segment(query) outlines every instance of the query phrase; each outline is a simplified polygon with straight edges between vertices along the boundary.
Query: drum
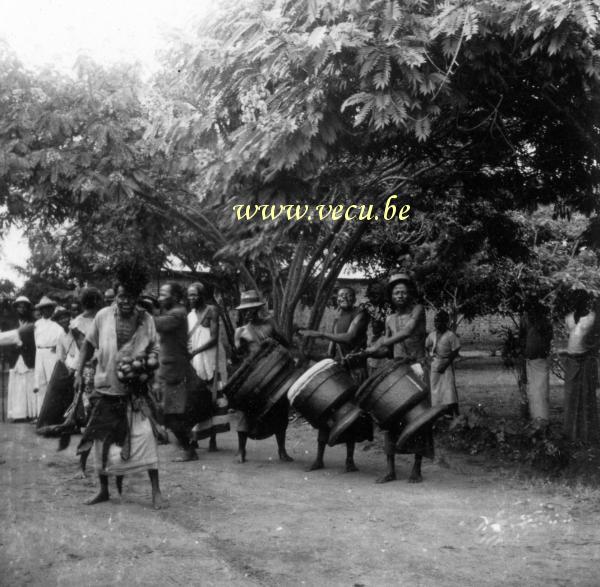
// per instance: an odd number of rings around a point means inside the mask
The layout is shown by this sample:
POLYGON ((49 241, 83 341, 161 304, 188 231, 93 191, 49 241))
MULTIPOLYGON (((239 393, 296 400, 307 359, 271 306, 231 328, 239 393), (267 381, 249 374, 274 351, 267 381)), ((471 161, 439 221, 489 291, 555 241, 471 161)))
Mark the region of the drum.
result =
POLYGON ((234 373, 223 390, 229 401, 231 407, 244 412, 252 417, 265 417, 268 412, 285 397, 288 389, 294 379, 295 364, 291 355, 287 349, 272 340, 264 341, 258 350, 245 360, 238 370, 234 373))
POLYGON ((406 412, 430 396, 427 387, 406 363, 394 362, 378 371, 374 374, 361 385, 357 393, 356 400, 359 407, 370 414, 382 429, 388 429, 395 425, 406 412))
POLYGON ((340 406, 332 415, 329 424, 330 429, 328 445, 333 447, 337 444, 349 441, 360 442, 366 440, 373 441, 373 425, 370 416, 351 401, 349 401, 340 406))
POLYGON ((432 407, 428 399, 425 399, 413 407, 401 417, 401 433, 396 444, 396 449, 399 450, 415 435, 428 425, 434 424, 432 423, 447 411, 448 405, 439 405, 432 407))
POLYGON ((356 384, 350 374, 340 365, 331 359, 325 359, 314 365, 298 378, 290 388, 288 394, 288 398, 292 404, 313 427, 318 428, 327 425, 328 419, 335 410, 352 398, 356 390, 356 384))
POLYGON ((46 394, 39 414, 36 428, 39 434, 47 433, 46 428, 63 423, 65 413, 72 403, 74 398, 74 377, 62 361, 57 360, 54 367, 51 377, 48 383, 46 394))

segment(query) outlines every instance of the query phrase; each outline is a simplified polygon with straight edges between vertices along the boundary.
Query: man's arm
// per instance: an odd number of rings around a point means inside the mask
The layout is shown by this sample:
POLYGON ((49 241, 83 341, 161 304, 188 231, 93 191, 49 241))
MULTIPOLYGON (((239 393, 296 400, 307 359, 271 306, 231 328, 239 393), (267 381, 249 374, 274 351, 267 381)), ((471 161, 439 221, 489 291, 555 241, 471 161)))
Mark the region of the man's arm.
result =
POLYGON ((381 337, 365 349, 364 354, 371 357, 376 358, 387 358, 389 355, 389 347, 384 345, 380 345, 380 341, 391 335, 390 320, 390 316, 387 316, 385 322, 385 335, 381 337))
POLYGON ((390 332, 389 336, 386 336, 379 339, 376 344, 379 347, 384 346, 389 347, 408 338, 413 332, 419 321, 423 317, 424 309, 421 304, 416 305, 411 313, 410 318, 402 329, 395 333, 390 332))

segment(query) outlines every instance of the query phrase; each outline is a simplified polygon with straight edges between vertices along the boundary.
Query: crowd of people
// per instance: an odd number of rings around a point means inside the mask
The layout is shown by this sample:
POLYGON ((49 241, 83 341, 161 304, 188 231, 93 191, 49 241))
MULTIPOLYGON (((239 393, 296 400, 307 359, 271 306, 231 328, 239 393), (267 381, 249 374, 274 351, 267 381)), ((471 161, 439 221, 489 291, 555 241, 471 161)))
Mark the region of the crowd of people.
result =
MULTIPOLYGON (((238 434, 238 462, 246 462, 247 438, 260 439, 275 435, 280 461, 292 461, 285 448, 290 404, 281 401, 270 415, 268 425, 249 413, 229 411, 223 389, 231 370, 220 308, 210 300, 206 287, 197 281, 185 288, 173 280, 160 286, 158 299, 144 292, 141 282, 122 278, 103 294, 96 288, 86 287, 64 308, 45 295, 35 305, 23 295, 16 298, 13 304, 19 324, 16 328, 0 333, 0 345, 17 349, 9 374, 7 417, 15 422, 41 419, 44 402, 51 403, 56 399, 46 396, 59 363, 71 377, 68 410, 52 430, 60 434, 63 448, 73 432, 83 431, 77 450, 84 476, 88 455, 92 453, 100 491, 87 503, 95 504, 109 499, 109 476, 114 476, 120 494, 124 475, 148 470, 155 509, 162 505, 158 468, 158 443, 167 442, 169 429, 181 449, 176 461, 197 461, 198 442, 208 438, 208 451, 217 451, 217 433, 228 431, 233 423, 238 434)), ((346 369, 358 387, 370 377, 369 359, 384 359, 407 365, 426 385, 431 405, 452 416, 460 412, 453 365, 460 352, 460 340, 450 328, 449 314, 442 310, 435 315, 433 331, 427 333, 425 310, 412 277, 400 272, 389 277, 386 288, 392 311, 386 318, 384 335, 368 343, 369 313, 357 303, 355 290, 342 286, 337 293, 337 313, 331 331, 298 329, 304 351, 296 356, 299 363, 331 357, 346 369), (311 350, 310 340, 328 340, 328 349, 323 355, 311 350)), ((596 316, 590 296, 578 296, 573 310, 566 318, 569 335, 566 359, 564 432, 570 439, 592 441, 599 439, 596 399, 597 371, 596 316)), ((522 317, 521 335, 526 363, 532 416, 543 423, 549 420, 549 360, 552 325, 541 304, 530 303, 522 317)), ((243 291, 237 310, 243 318, 234 334, 232 343, 240 357, 252 357, 266 340, 289 348, 291 344, 265 309, 266 303, 255 290, 243 291)), ((422 457, 434 458, 433 429, 428 425, 399 449, 400 424, 383 432, 387 470, 376 482, 383 483, 396 480, 395 455, 399 452, 415 454, 409 482, 420 482, 422 457)), ((355 443, 373 439, 373 422, 363 413, 359 424, 337 441, 346 445, 346 472, 356 471, 355 443)), ((323 469, 325 449, 332 430, 325 424, 318 429, 316 458, 308 470, 323 469)))

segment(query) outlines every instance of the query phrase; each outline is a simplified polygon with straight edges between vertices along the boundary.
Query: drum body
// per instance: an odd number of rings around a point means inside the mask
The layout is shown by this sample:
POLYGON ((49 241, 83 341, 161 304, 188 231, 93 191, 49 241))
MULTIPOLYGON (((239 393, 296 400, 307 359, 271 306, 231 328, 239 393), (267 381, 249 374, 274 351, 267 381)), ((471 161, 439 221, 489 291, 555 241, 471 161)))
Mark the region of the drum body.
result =
POLYGON ((48 383, 46 394, 38 418, 36 428, 40 431, 49 426, 61 424, 64 420, 65 413, 73 401, 74 397, 74 375, 70 372, 62 361, 57 360, 54 367, 51 377, 48 383))
POLYGON ((313 427, 319 428, 327 425, 330 417, 334 411, 353 397, 357 386, 350 374, 340 365, 331 359, 326 359, 314 365, 300 377, 296 381, 290 388, 288 396, 292 404, 313 427))
POLYGON ((359 389, 356 400, 359 407, 370 414, 382 429, 389 429, 395 426, 406 412, 429 397, 429 392, 427 387, 423 382, 412 370, 409 365, 395 362, 379 370, 363 383, 359 389))
POLYGON ((239 410, 254 418, 264 418, 280 401, 285 399, 286 393, 294 378, 295 366, 292 356, 287 349, 273 341, 268 341, 262 344, 260 349, 249 357, 232 376, 223 390, 229 401, 230 407, 239 410))

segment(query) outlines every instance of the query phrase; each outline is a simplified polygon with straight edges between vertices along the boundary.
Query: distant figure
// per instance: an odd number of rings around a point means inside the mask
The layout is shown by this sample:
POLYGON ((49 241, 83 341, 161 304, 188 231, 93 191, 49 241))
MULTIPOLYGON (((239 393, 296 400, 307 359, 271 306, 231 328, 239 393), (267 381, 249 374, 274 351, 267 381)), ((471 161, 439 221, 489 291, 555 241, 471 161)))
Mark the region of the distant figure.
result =
POLYGON ((0 333, 0 343, 4 346, 15 346, 18 353, 14 360, 9 372, 7 408, 7 418, 14 421, 27 420, 36 417, 36 397, 34 393, 35 383, 34 371, 36 353, 34 335, 34 321, 32 311, 33 307, 29 299, 24 296, 19 296, 13 304, 18 318, 18 328, 13 330, 0 333))
POLYGON ((596 391, 598 380, 598 363, 596 342, 594 338, 594 329, 597 316, 592 309, 591 298, 585 291, 575 291, 574 296, 573 311, 566 316, 566 324, 569 334, 565 367, 564 431, 566 436, 573 441, 596 442, 600 436, 596 391))
POLYGON ((549 423, 549 395, 550 355, 553 332, 552 325, 546 309, 536 300, 529 300, 526 305, 520 324, 520 335, 521 345, 526 363, 527 385, 527 392, 530 418, 543 426, 549 423))
POLYGON ((431 400, 432 406, 441 405, 446 405, 450 414, 458 415, 458 398, 455 381, 454 362, 460 351, 460 342, 456 334, 449 329, 449 316, 447 312, 442 310, 437 313, 434 319, 434 329, 428 336, 425 342, 426 348, 431 358, 430 375, 431 400))
POLYGON ((57 358, 56 350, 60 336, 64 331, 56 322, 52 320, 52 316, 57 303, 44 295, 35 308, 40 311, 41 317, 35 322, 34 329, 34 335, 36 347, 35 372, 35 394, 37 392, 35 410, 35 418, 37 418, 43 404, 48 383, 51 377, 57 358))
POLYGON ((113 305, 115 301, 115 290, 112 288, 108 288, 104 293, 104 306, 107 307, 113 305))
POLYGON ((70 317, 71 319, 75 319, 81 312, 82 310, 80 302, 78 299, 73 299, 75 300, 70 301, 68 308, 70 317))

